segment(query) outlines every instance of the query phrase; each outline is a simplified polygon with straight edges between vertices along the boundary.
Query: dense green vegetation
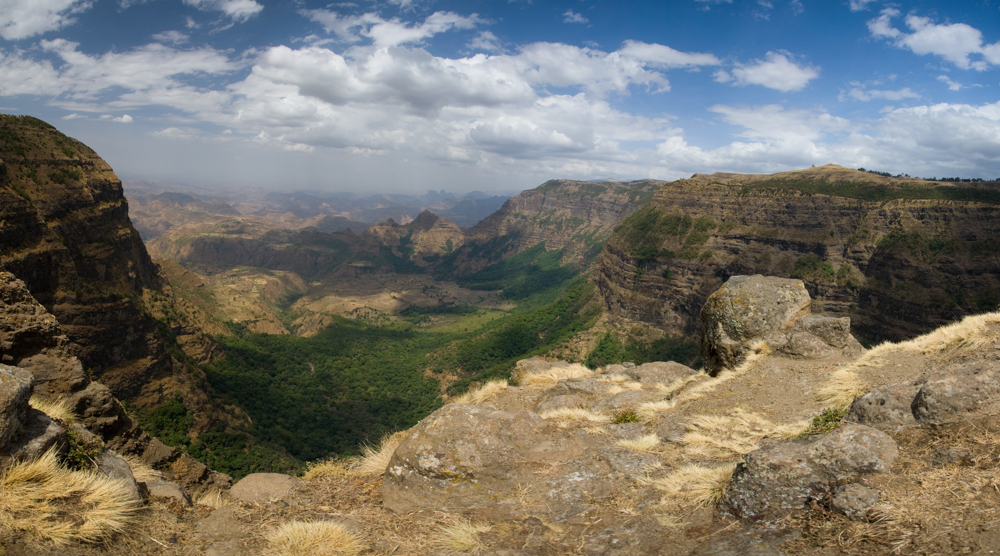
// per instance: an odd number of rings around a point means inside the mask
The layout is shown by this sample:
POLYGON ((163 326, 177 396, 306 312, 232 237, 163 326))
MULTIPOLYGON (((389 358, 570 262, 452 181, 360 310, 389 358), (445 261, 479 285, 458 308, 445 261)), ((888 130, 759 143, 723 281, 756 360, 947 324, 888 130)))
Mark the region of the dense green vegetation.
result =
POLYGON ((637 265, 641 267, 647 263, 662 258, 679 258, 691 260, 704 255, 700 248, 709 240, 709 232, 719 228, 719 224, 710 218, 706 217, 693 218, 688 215, 666 214, 656 207, 648 205, 624 220, 615 231, 617 244, 630 246, 630 254, 637 259, 637 265), (673 237, 677 250, 663 248, 663 244, 673 237))
POLYGON ((746 193, 753 191, 773 191, 790 190, 809 195, 819 194, 870 201, 888 201, 898 199, 932 199, 1000 204, 1000 188, 985 188, 950 186, 938 186, 932 187, 914 184, 899 183, 887 184, 847 181, 832 182, 817 180, 795 179, 772 179, 736 186, 746 193))
POLYGON ((485 268, 473 274, 457 278, 457 283, 463 287, 479 290, 501 290, 504 298, 516 300, 521 300, 542 292, 563 288, 566 283, 578 275, 578 271, 571 265, 560 265, 562 251, 546 251, 544 241, 524 251, 485 268))
POLYGON ((697 368, 700 364, 699 346, 696 342, 682 337, 667 336, 652 342, 624 341, 608 331, 601 339, 592 351, 587 356, 584 363, 587 367, 594 369, 606 365, 627 362, 632 362, 638 365, 653 361, 673 361, 697 368))

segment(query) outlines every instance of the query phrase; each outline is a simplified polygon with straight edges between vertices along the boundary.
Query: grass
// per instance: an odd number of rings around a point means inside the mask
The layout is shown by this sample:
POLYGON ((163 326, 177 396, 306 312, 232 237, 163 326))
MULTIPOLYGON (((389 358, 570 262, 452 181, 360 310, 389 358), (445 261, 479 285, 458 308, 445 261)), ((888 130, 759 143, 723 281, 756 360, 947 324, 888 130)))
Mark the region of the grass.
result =
POLYGON ((822 410, 822 412, 814 417, 810 425, 800 436, 808 436, 827 433, 837 429, 843 424, 842 422, 847 410, 846 408, 829 407, 822 410))
POLYGON ((720 500, 729 482, 736 467, 735 462, 717 467, 705 467, 693 464, 683 466, 665 477, 652 482, 653 486, 664 494, 661 502, 665 505, 681 507, 696 508, 714 505, 720 500))
POLYGON ((311 481, 326 478, 340 479, 350 477, 352 474, 351 466, 352 460, 346 459, 342 459, 334 457, 314 462, 307 463, 307 468, 302 477, 306 481, 311 481))
POLYGON ((60 465, 54 450, 50 450, 36 460, 14 464, 0 475, 0 529, 6 537, 15 532, 26 533, 34 537, 59 545, 66 545, 75 542, 95 543, 124 532, 133 521, 140 503, 133 499, 127 483, 90 471, 72 471, 60 465))
POLYGON ((801 433, 806 427, 805 423, 797 423, 778 425, 757 414, 737 409, 727 416, 703 415, 695 417, 687 422, 688 432, 681 441, 688 455, 716 460, 726 460, 745 455, 757 449, 761 441, 768 438, 791 438, 801 433))
POLYGON ((867 390, 867 385, 859 378, 858 374, 848 369, 840 369, 831 374, 830 378, 817 390, 817 400, 829 407, 839 409, 847 409, 856 398, 864 394, 867 390))
POLYGON ((366 547, 358 537, 346 529, 342 524, 331 521, 316 521, 312 522, 292 521, 282 525, 267 534, 268 543, 274 552, 283 556, 354 556, 362 553, 366 547))
POLYGON ((508 381, 505 379, 494 379, 488 381, 475 390, 471 390, 452 400, 452 403, 476 405, 479 405, 489 400, 501 391, 508 387, 508 381))
POLYGON ((383 436, 378 446, 368 445, 362 446, 362 456, 354 471, 363 476, 376 476, 384 473, 392 456, 396 449, 403 441, 406 437, 408 431, 401 431, 395 433, 383 436))
POLYGON ((493 527, 483 524, 477 525, 463 519, 457 519, 454 524, 442 526, 438 531, 434 543, 441 553, 452 554, 476 554, 483 551, 485 547, 479 535, 490 531, 493 527))
POLYGON ((655 450, 660 445, 660 438, 654 433, 649 434, 630 439, 623 439, 616 442, 616 445, 622 448, 628 449, 636 451, 647 452, 655 450))
POLYGON ((204 506, 209 508, 216 509, 229 506, 231 504, 231 500, 220 489, 212 488, 203 493, 195 502, 198 506, 204 506))
POLYGON ((45 400, 37 396, 32 396, 29 401, 29 405, 33 408, 43 412, 52 419, 60 422, 66 425, 76 422, 77 417, 68 400, 61 398, 54 401, 45 400))
POLYGON ((129 454, 121 456, 129 466, 136 482, 146 482, 163 480, 163 474, 135 455, 129 454))
POLYGON ((544 411, 539 415, 544 419, 551 419, 563 421, 565 423, 577 421, 585 421, 593 423, 607 423, 611 421, 610 417, 606 415, 583 408, 561 408, 544 411))

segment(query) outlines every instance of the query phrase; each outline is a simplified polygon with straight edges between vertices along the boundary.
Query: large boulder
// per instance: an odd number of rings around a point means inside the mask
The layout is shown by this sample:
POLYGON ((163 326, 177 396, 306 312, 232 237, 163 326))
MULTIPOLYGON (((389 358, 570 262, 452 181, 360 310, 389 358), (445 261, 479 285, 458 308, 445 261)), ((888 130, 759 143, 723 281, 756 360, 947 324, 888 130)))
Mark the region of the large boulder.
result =
POLYGON ((702 332, 701 352, 707 368, 714 372, 726 368, 734 368, 744 361, 750 344, 774 331, 789 331, 800 317, 809 314, 811 299, 801 280, 754 275, 750 276, 732 276, 722 287, 707 298, 700 315, 702 332))
POLYGON ((921 386, 910 383, 898 383, 877 388, 854 400, 845 417, 845 421, 865 425, 884 430, 892 430, 911 425, 916 425, 912 409, 912 403, 921 386))
POLYGON ((248 503, 265 504, 277 500, 286 500, 301 481, 288 475, 276 473, 253 473, 245 477, 232 486, 229 492, 231 497, 242 502, 248 503))
POLYGON ((18 432, 23 427, 27 424, 28 411, 29 407, 28 402, 31 396, 33 387, 33 380, 30 372, 16 367, 0 364, 0 451, 2 451, 18 432))
POLYGON ((861 425, 846 425, 830 433, 782 442, 771 447, 750 453, 737 468, 721 502, 722 508, 738 517, 755 519, 776 517, 789 511, 805 508, 809 501, 822 499, 838 485, 867 474, 888 472, 898 453, 897 445, 888 435, 876 429, 861 425))
POLYGON ((1000 412, 1000 362, 994 360, 967 364, 959 363, 951 365, 941 373, 934 376, 921 386, 912 403, 913 415, 920 424, 939 425, 961 421, 974 415, 991 414, 1000 412))

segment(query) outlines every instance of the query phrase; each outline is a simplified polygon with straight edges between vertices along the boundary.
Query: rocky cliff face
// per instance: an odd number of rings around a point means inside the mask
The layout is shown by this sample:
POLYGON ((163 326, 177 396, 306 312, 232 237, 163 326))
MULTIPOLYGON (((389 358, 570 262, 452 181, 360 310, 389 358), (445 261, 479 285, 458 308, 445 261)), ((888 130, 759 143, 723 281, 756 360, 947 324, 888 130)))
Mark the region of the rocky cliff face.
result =
POLYGON ((468 237, 466 245, 458 254, 455 268, 461 273, 472 272, 508 256, 522 251, 543 242, 548 250, 559 249, 564 251, 563 262, 581 264, 596 256, 618 222, 650 201, 653 194, 664 182, 649 180, 626 182, 609 181, 596 183, 565 180, 551 180, 534 189, 524 192, 507 200, 502 208, 467 231, 468 237))
POLYGON ((187 377, 168 354, 158 334, 156 321, 143 312, 143 294, 160 289, 162 282, 136 230, 131 225, 121 183, 109 166, 93 150, 35 118, 0 115, 0 270, 8 271, 24 282, 33 297, 57 318, 84 368, 122 399, 138 399, 154 405, 178 390, 186 390, 187 377))
POLYGON ((804 279, 817 310, 831 315, 850 316, 857 332, 871 341, 908 338, 969 314, 995 309, 1000 301, 1000 209, 998 192, 988 187, 970 188, 911 180, 895 180, 835 166, 764 176, 726 174, 702 175, 664 185, 648 206, 622 223, 610 238, 593 275, 612 315, 649 323, 669 331, 694 335, 699 330, 698 313, 708 295, 732 275, 761 274, 804 279))
POLYGON ((391 219, 372 226, 363 234, 356 250, 372 257, 378 257, 383 249, 388 250, 394 257, 408 260, 421 267, 426 267, 442 255, 449 254, 455 249, 459 248, 466 242, 466 233, 456 224, 425 209, 417 218, 405 225, 398 224, 391 219))

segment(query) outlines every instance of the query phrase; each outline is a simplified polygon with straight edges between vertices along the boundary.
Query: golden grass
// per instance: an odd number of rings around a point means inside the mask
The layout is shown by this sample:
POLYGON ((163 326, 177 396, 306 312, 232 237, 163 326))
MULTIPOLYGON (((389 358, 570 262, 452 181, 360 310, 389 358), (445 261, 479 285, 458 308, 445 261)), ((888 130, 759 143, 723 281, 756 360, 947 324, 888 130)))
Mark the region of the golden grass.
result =
POLYGON ((846 369, 840 369, 831 374, 830 378, 817 390, 817 401, 821 402, 824 406, 842 409, 848 408, 856 398, 866 393, 867 389, 866 383, 862 381, 856 372, 846 369))
POLYGON ((203 493, 195 502, 198 505, 208 507, 213 509, 217 509, 231 505, 231 501, 228 497, 224 495, 222 490, 214 488, 212 488, 203 493))
POLYGON ((129 466, 136 482, 146 482, 163 480, 163 474, 135 455, 130 454, 121 456, 129 466))
POLYGON ((357 465, 353 471, 360 475, 367 476, 376 476, 384 473, 393 454, 396 449, 403 441, 407 435, 407 431, 400 431, 395 433, 383 436, 378 446, 368 445, 362 446, 362 456, 357 465))
POLYGON ((17 463, 0 474, 0 531, 26 533, 59 545, 65 545, 75 541, 86 542, 97 542, 114 534, 124 532, 133 519, 138 508, 138 501, 132 499, 127 483, 90 471, 72 471, 60 465, 53 449, 34 461, 17 463))
POLYGON ((717 467, 705 467, 692 464, 683 466, 665 477, 652 482, 654 487, 665 494, 661 502, 666 505, 697 508, 703 506, 716 504, 721 498, 729 482, 736 467, 735 462, 717 467))
POLYGON ((508 381, 504 379, 495 379, 487 382, 475 390, 468 391, 455 399, 450 403, 477 405, 481 404, 492 398, 498 393, 508 387, 508 381))
POLYGON ((806 421, 782 425, 776 424, 759 415, 737 408, 729 416, 703 415, 692 418, 687 423, 688 432, 681 441, 686 453, 690 456, 719 460, 725 460, 742 456, 757 449, 761 440, 768 438, 788 438, 798 435, 810 424, 806 421))
MULTIPOLYGON (((346 478, 352 476, 352 466, 357 464, 357 459, 339 459, 334 457, 327 459, 308 463, 307 468, 302 477, 303 480, 310 481, 325 478, 346 478)), ((386 465, 389 462, 387 458, 386 465)))
POLYGON ((554 386, 560 380, 571 378, 586 378, 594 375, 594 372, 580 364, 573 364, 563 367, 555 367, 542 371, 527 373, 519 380, 519 386, 537 388, 546 388, 554 386))
POLYGON ((459 519, 450 525, 442 526, 438 531, 433 544, 443 553, 454 554, 475 554, 481 552, 485 547, 479 535, 493 529, 490 525, 483 524, 477 525, 463 519, 459 519))
POLYGON ((642 451, 646 452, 655 450, 660 445, 660 438, 654 433, 640 436, 630 439, 623 439, 616 442, 617 446, 628 449, 638 451, 642 451))
POLYGON ((606 415, 583 408, 561 408, 544 411, 539 415, 544 419, 551 419, 560 420, 566 422, 573 422, 584 421, 594 423, 606 423, 611 421, 611 417, 606 415))
POLYGON ((333 521, 317 521, 313 522, 294 521, 283 524, 270 532, 266 536, 271 549, 282 556, 354 556, 363 552, 366 548, 363 542, 341 524, 333 521))
POLYGON ((77 417, 71 406, 69 401, 63 398, 60 398, 54 401, 45 400, 37 396, 32 396, 29 401, 29 405, 33 408, 43 412, 52 419, 68 425, 76 422, 77 417))

